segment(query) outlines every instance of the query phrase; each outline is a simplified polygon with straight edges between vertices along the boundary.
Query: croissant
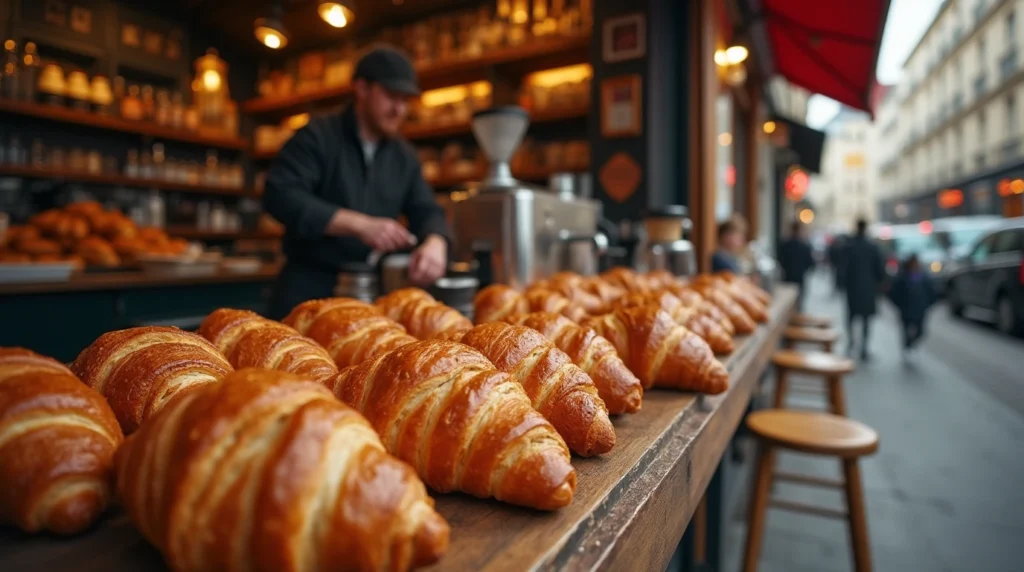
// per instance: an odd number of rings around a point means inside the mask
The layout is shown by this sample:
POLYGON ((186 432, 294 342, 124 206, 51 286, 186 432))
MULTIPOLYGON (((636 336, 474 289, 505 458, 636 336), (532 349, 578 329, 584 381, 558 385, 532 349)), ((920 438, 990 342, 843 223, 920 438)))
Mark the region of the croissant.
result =
POLYGON ((591 277, 583 282, 582 287, 587 291, 596 296, 603 304, 607 304, 620 297, 626 294, 626 290, 618 286, 612 284, 599 277, 591 277))
POLYGON ((736 334, 743 335, 753 333, 756 328, 756 324, 753 319, 741 305, 730 295, 721 288, 706 282, 695 282, 689 287, 696 291, 719 308, 734 326, 736 334))
POLYGON ((652 289, 657 290, 665 288, 670 285, 678 283, 678 278, 670 272, 666 270, 656 270, 645 273, 644 278, 652 289))
POLYGON ((211 313, 201 324, 198 333, 214 344, 227 358, 234 368, 254 367, 277 370, 296 374, 312 380, 320 380, 337 373, 338 369, 330 355, 312 339, 302 336, 294 329, 281 323, 266 319, 251 311, 222 308, 211 313))
POLYGON ((492 284, 479 291, 474 298, 474 323, 479 324, 501 320, 510 315, 526 313, 530 311, 528 303, 521 293, 508 286, 500 284, 492 284))
POLYGON ((662 291, 645 294, 635 293, 627 295, 615 303, 620 308, 627 308, 648 305, 655 306, 667 312, 677 323, 686 327, 708 342, 715 354, 728 354, 735 350, 734 343, 731 336, 716 322, 700 312, 698 308, 691 306, 685 306, 679 298, 666 291, 662 291))
POLYGON ((129 515, 146 538, 162 552, 173 570, 404 570, 436 562, 447 549, 449 526, 436 512, 424 486, 408 466, 387 454, 370 425, 354 410, 338 402, 325 387, 284 372, 246 368, 228 375, 222 383, 207 385, 175 399, 128 438, 116 457, 118 494, 129 515))
POLYGON ((570 272, 557 272, 548 279, 548 289, 552 290, 564 296, 572 303, 580 307, 587 313, 595 311, 604 304, 601 298, 585 289, 584 284, 586 280, 583 276, 570 272))
POLYGON ((612 343, 625 363, 638 377, 645 389, 653 386, 695 391, 710 394, 722 393, 728 389, 728 373, 723 364, 716 359, 710 347, 705 341, 688 329, 675 323, 668 313, 653 306, 641 306, 620 310, 584 321, 584 325, 593 328, 612 343))
POLYGON ((81 380, 104 396, 110 404, 124 434, 128 435, 135 431, 144 420, 155 413, 177 394, 203 385, 217 382, 233 368, 221 353, 203 337, 171 327, 140 327, 105 333, 78 355, 71 369, 81 380))
POLYGON ((312 300, 299 305, 282 321, 304 335, 308 336, 323 346, 339 368, 358 364, 406 344, 416 341, 401 325, 385 317, 376 307, 354 300, 342 298, 312 300))
POLYGON ((381 436, 387 450, 412 465, 429 486, 439 492, 461 491, 482 498, 492 497, 509 503, 552 511, 572 501, 576 485, 576 474, 570 462, 570 451, 550 423, 534 409, 523 389, 507 373, 499 372, 480 352, 459 343, 420 340, 339 373, 327 383, 341 400, 361 411, 381 436))
POLYGON ((734 325, 725 314, 720 309, 697 292, 678 282, 665 286, 664 290, 671 293, 675 296, 680 299, 684 306, 697 308, 700 313, 706 316, 715 322, 723 329, 725 333, 731 337, 736 333, 734 325))
POLYGON ((734 273, 730 271, 719 271, 712 275, 715 277, 731 284, 747 292, 756 298, 759 303, 766 306, 771 303, 771 295, 765 290, 748 278, 738 276, 734 273))
POLYGON ((591 377, 600 397, 605 403, 610 414, 634 413, 641 408, 643 389, 640 382, 621 360, 610 342, 596 333, 593 329, 580 326, 560 314, 550 313, 533 313, 505 318, 509 323, 526 327, 540 332, 587 374, 591 377))
POLYGON ((431 338, 440 333, 451 330, 463 330, 472 327, 472 323, 457 310, 437 301, 428 293, 418 288, 404 288, 393 292, 379 299, 376 305, 387 317, 403 325, 412 336, 421 339, 431 338))
POLYGON ((564 296, 552 290, 532 285, 524 294, 530 312, 548 312, 559 313, 577 323, 587 317, 587 313, 582 306, 574 303, 564 296))
POLYGON ((766 307, 758 301, 756 297, 738 285, 710 275, 700 275, 694 282, 695 287, 708 288, 715 288, 723 292, 734 300, 755 322, 762 323, 766 323, 769 319, 766 307))
POLYGON ((624 267, 614 267, 601 274, 600 278, 629 292, 646 292, 650 290, 649 286, 642 276, 630 268, 624 267))
POLYGON ((509 373, 524 389, 534 408, 550 421, 572 451, 582 456, 593 456, 608 452, 615 444, 615 431, 609 419, 606 405, 601 399, 592 379, 571 361, 569 357, 536 330, 500 322, 479 325, 468 332, 458 341, 479 351, 493 363, 497 369, 509 373))
POLYGON ((66 367, 55 360, 21 348, 0 348, 0 483, 0 524, 12 524, 31 534, 45 530, 60 534, 73 534, 87 529, 105 509, 111 497, 114 453, 124 437, 113 413, 101 395, 83 384, 66 367))

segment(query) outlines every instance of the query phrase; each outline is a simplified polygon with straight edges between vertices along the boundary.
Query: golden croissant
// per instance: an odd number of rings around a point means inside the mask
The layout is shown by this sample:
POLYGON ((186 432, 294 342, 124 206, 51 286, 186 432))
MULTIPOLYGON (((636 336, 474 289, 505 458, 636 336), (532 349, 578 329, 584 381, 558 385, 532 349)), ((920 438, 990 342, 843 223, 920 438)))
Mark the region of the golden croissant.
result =
POLYGON ((554 428, 541 414, 534 410, 523 388, 507 374, 497 370, 480 352, 461 344, 443 341, 419 341, 341 372, 327 384, 341 400, 361 411, 379 433, 387 450, 410 464, 430 487, 439 492, 461 491, 482 498, 491 497, 514 504, 552 511, 572 501, 577 476, 570 462, 570 452, 554 428))
POLYGON ((581 308, 587 313, 595 311, 605 303, 601 298, 586 289, 585 284, 587 280, 581 275, 570 272, 558 272, 548 278, 548 288, 564 296, 573 304, 581 308))
POLYGON ((663 290, 657 292, 628 294, 614 303, 614 307, 625 308, 648 305, 653 305, 669 313, 677 323, 686 327, 708 342, 715 354, 730 354, 735 348, 733 340, 719 324, 701 312, 697 307, 685 306, 679 298, 668 292, 663 290))
POLYGON ((529 306, 522 294, 511 287, 501 284, 493 284, 480 290, 474 298, 474 323, 479 324, 503 320, 507 316, 525 313, 529 312, 529 306))
POLYGON ((364 362, 398 347, 416 341, 401 325, 383 315, 379 309, 371 305, 347 298, 333 298, 307 301, 299 305, 282 321, 286 324, 293 327, 302 334, 311 338, 323 346, 340 369, 364 362))
POLYGON ((448 524, 437 514, 422 482, 407 465, 389 455, 366 420, 354 410, 338 402, 324 386, 288 373, 245 368, 227 376, 222 383, 208 385, 174 399, 127 440, 116 456, 118 494, 128 514, 149 542, 158 547, 173 570, 303 571, 334 570, 404 570, 437 562, 448 546, 448 524))
POLYGON ((572 451, 582 456, 592 456, 608 452, 615 445, 615 433, 606 407, 590 377, 572 362, 568 356, 537 331, 526 327, 514 326, 501 321, 477 326, 463 335, 459 342, 478 350, 500 370, 509 373, 524 389, 532 404, 556 429, 572 451))
POLYGON ((624 267, 614 267, 600 274, 600 278, 613 285, 621 288, 629 292, 647 292, 651 290, 650 286, 644 276, 630 268, 624 267))
POLYGON ((155 413, 177 394, 203 385, 217 382, 233 368, 223 355, 208 341, 201 336, 172 327, 158 327, 153 326, 127 329, 106 333, 81 352, 71 368, 81 380, 104 396, 110 405, 125 435, 133 433, 145 419, 155 413))
POLYGON ((201 324, 198 333, 214 344, 235 368, 257 367, 293 373, 312 380, 319 380, 337 373, 337 367, 329 354, 313 340, 299 334, 296 330, 279 322, 266 319, 251 311, 222 308, 211 313, 201 324))
POLYGON ((620 310, 587 320, 584 325, 593 328, 613 344, 624 361, 637 376, 646 389, 652 386, 688 390, 711 394, 722 393, 728 389, 728 372, 705 341, 688 329, 677 324, 668 313, 654 306, 640 306, 620 310))
POLYGON ((684 306, 697 308, 699 312, 717 323, 730 337, 737 333, 733 324, 721 309, 694 290, 678 282, 665 286, 664 290, 676 296, 682 302, 684 306))
POLYGON ((610 342, 596 333, 593 329, 580 326, 560 314, 552 313, 533 313, 505 318, 509 323, 530 328, 541 333, 559 349, 567 354, 572 361, 591 377, 610 414, 634 413, 641 408, 643 389, 638 379, 625 365, 610 342))
POLYGON ((403 325, 410 335, 419 339, 428 339, 446 331, 472 328, 472 323, 457 310, 437 301, 427 292, 418 288, 403 288, 390 293, 377 300, 376 305, 387 317, 403 325))
POLYGON ((728 293, 721 288, 707 282, 695 281, 689 288, 693 289, 720 309, 728 318, 734 327, 736 334, 743 335, 754 333, 756 327, 756 323, 743 307, 728 293))
POLYGON ((730 283, 721 278, 710 275, 702 275, 695 278, 694 285, 697 289, 705 287, 715 288, 732 298, 755 322, 766 323, 769 319, 766 308, 754 294, 744 289, 737 283, 730 283))
POLYGON ((21 348, 0 348, 0 495, 0 524, 12 524, 29 533, 48 531, 60 534, 74 534, 87 529, 105 510, 112 496, 114 453, 124 437, 112 411, 101 395, 85 385, 63 365, 52 359, 21 348))
POLYGON ((587 312, 582 306, 572 301, 558 292, 540 286, 534 285, 527 289, 524 294, 530 312, 551 312, 560 314, 577 323, 587 317, 587 312))

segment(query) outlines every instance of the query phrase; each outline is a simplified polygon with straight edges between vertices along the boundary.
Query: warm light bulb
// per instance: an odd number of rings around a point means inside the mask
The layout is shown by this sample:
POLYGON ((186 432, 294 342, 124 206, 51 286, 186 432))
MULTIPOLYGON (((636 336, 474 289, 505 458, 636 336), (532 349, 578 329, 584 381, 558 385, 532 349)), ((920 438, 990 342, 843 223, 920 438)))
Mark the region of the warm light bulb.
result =
POLYGON ((729 62, 727 58, 726 51, 720 49, 715 52, 714 56, 714 60, 716 64, 722 67, 727 66, 729 62))
POLYGON ((749 55, 747 48, 741 45, 734 45, 725 50, 725 57, 728 64, 734 65, 745 61, 749 55))
POLYGON ((277 49, 281 47, 281 39, 279 35, 275 33, 268 33, 264 38, 264 44, 269 48, 273 49, 277 49))
POLYGON ((349 24, 350 14, 346 8, 337 3, 326 2, 320 5, 319 12, 322 19, 330 25, 336 28, 343 28, 349 24))
POLYGON ((773 121, 766 121, 763 126, 764 133, 769 134, 773 134, 776 129, 776 123, 773 121))
POLYGON ((809 224, 813 221, 815 217, 814 212, 810 209, 805 208, 799 212, 799 221, 805 224, 809 224))
POLYGON ((214 70, 206 70, 202 76, 202 81, 203 85, 207 91, 218 91, 221 85, 221 78, 219 73, 214 70))
POLYGON ((727 146, 731 145, 732 141, 732 137, 731 133, 727 132, 723 132, 718 135, 718 143, 722 146, 727 146))

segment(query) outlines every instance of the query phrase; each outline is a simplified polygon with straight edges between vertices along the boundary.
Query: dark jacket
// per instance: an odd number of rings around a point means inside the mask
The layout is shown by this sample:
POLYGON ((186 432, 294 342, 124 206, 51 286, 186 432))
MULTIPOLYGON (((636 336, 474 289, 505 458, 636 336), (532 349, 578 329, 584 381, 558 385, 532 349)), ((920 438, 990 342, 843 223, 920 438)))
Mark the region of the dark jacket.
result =
POLYGON ((398 218, 401 214, 407 218, 410 230, 421 242, 429 233, 451 238, 443 209, 436 202, 433 192, 423 179, 415 150, 403 140, 382 140, 376 150, 371 167, 366 164, 353 108, 343 112, 314 119, 291 138, 274 161, 268 174, 263 200, 264 209, 286 226, 283 249, 288 261, 275 289, 270 315, 277 316, 304 300, 331 295, 336 274, 343 263, 366 261, 371 249, 356 238, 327 236, 324 231, 337 208, 345 208, 376 217, 398 218))
POLYGON ((918 322, 924 319, 928 309, 937 300, 937 294, 929 278, 922 271, 912 275, 905 270, 900 272, 894 280, 889 291, 889 298, 900 312, 902 319, 908 322, 918 322))
POLYGON ((876 301, 886 277, 883 257, 879 248, 864 236, 857 236, 848 240, 843 248, 843 272, 848 309, 851 315, 869 316, 876 313, 876 301))
POLYGON ((802 283, 807 272, 813 268, 814 262, 811 245, 806 241, 792 236, 781 243, 779 251, 779 261, 783 276, 783 281, 793 283, 802 283))
POLYGON ((740 271, 738 263, 735 257, 731 254, 721 250, 717 250, 712 253, 711 264, 713 272, 727 271, 735 273, 739 273, 740 271))

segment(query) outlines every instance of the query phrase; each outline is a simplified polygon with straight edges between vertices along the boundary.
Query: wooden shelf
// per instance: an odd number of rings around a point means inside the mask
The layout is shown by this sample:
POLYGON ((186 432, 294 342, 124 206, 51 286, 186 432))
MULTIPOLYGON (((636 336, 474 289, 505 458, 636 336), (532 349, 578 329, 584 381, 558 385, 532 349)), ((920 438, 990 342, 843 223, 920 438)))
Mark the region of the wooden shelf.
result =
MULTIPOLYGON (((577 173, 590 168, 586 165, 567 167, 558 169, 542 168, 521 169, 513 171, 513 177, 524 182, 539 184, 546 183, 551 176, 557 173, 577 173)), ((480 180, 485 176, 485 171, 478 171, 470 176, 457 177, 444 175, 426 181, 436 190, 449 188, 474 181, 480 180)))
POLYGON ((172 226, 165 229, 169 236, 194 240, 270 240, 279 239, 284 236, 278 232, 262 231, 218 231, 203 229, 192 227, 172 226))
POLYGON ((252 191, 240 188, 199 185, 195 185, 158 179, 142 179, 120 175, 100 174, 63 169, 59 170, 26 166, 0 165, 0 176, 40 179, 65 180, 71 182, 142 188, 152 188, 170 191, 176 191, 200 194, 233 195, 254 195, 252 191))
POLYGON ((133 121, 111 116, 76 110, 60 106, 4 99, 0 99, 0 113, 13 114, 90 127, 98 129, 128 133, 160 139, 223 149, 242 150, 248 148, 249 142, 238 137, 220 136, 210 136, 141 121, 133 121))
MULTIPOLYGON (((535 70, 585 62, 589 60, 590 35, 574 37, 555 37, 530 40, 519 46, 491 50, 480 58, 448 62, 421 67, 418 72, 422 89, 432 89, 482 79, 485 71, 492 66, 509 64, 535 70)), ((314 91, 282 97, 261 97, 242 102, 240 109, 250 115, 271 114, 283 115, 302 111, 311 106, 338 102, 352 91, 349 86, 335 86, 314 91)))

